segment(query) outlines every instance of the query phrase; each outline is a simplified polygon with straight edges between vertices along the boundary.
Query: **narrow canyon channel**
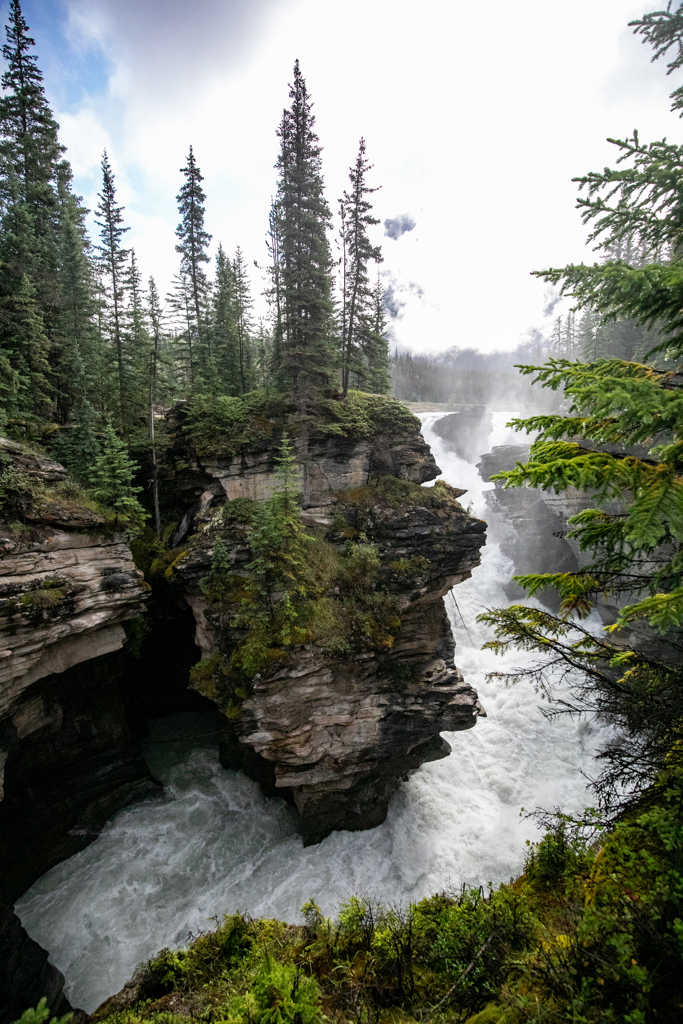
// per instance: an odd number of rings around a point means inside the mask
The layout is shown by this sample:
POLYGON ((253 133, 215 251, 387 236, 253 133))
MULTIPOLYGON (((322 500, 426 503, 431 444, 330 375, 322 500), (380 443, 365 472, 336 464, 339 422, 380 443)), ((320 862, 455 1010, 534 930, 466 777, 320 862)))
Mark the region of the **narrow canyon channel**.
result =
MULTIPOLYGON (((457 641, 456 662, 466 680, 477 688, 487 714, 472 730, 446 736, 453 748, 451 757, 422 766, 393 797, 386 823, 366 833, 334 832, 320 844, 304 849, 287 804, 263 797, 256 782, 220 766, 210 723, 200 713, 158 719, 143 749, 153 774, 165 784, 165 798, 128 807, 114 815, 94 844, 47 872, 21 899, 16 910, 29 934, 50 952, 50 960, 66 975, 65 992, 72 1004, 92 1013, 102 1000, 120 989, 137 965, 163 947, 181 945, 189 934, 209 927, 211 918, 238 910, 295 921, 304 902, 312 896, 329 915, 353 892, 404 903, 445 888, 506 881, 521 870, 526 840, 537 836, 534 824, 520 815, 520 809, 541 806, 579 810, 588 800, 583 769, 589 773, 600 730, 594 723, 565 719, 548 721, 541 713, 539 695, 529 686, 486 681, 487 672, 504 668, 506 661, 480 649, 486 636, 476 617, 484 607, 510 603, 503 589, 513 570, 505 549, 510 527, 497 521, 485 504, 483 483, 474 465, 455 455, 431 429, 442 413, 423 413, 423 433, 447 482, 469 490, 461 501, 491 525, 481 565, 445 599, 457 641)), ((496 412, 487 447, 520 441, 504 427, 511 414, 496 412)), ((515 655, 507 664, 519 664, 524 655, 515 655)))

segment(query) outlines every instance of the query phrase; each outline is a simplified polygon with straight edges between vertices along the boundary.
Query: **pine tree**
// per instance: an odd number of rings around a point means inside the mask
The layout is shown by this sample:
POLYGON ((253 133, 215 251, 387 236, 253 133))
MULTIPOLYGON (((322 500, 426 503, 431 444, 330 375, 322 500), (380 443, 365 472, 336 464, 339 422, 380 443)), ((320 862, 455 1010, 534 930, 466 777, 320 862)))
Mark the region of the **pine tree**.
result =
POLYGON ((35 44, 28 31, 19 0, 10 0, 9 23, 6 27, 7 40, 2 51, 8 66, 1 79, 4 94, 0 99, 0 151, 4 165, 16 174, 19 185, 17 200, 27 206, 32 222, 32 245, 21 254, 21 272, 41 273, 46 297, 53 292, 57 257, 56 230, 56 215, 57 201, 55 189, 56 168, 64 150, 58 143, 58 127, 46 99, 36 55, 29 52, 35 44))
POLYGON ((366 183, 366 175, 371 166, 365 157, 366 149, 365 140, 361 138, 356 162, 350 170, 351 191, 345 191, 340 202, 342 221, 343 273, 342 294, 342 389, 344 398, 347 394, 352 372, 360 381, 364 376, 364 365, 365 357, 363 339, 367 332, 367 323, 370 312, 370 295, 368 265, 371 260, 377 263, 382 261, 381 248, 370 244, 367 232, 368 227, 378 224, 379 220, 371 215, 372 205, 368 198, 378 188, 369 188, 366 183))
POLYGON ((115 352, 119 401, 118 418, 123 434, 127 434, 129 413, 126 400, 127 382, 126 363, 124 349, 125 340, 124 336, 125 322, 124 288, 126 265, 131 252, 121 246, 122 238, 129 228, 123 226, 123 207, 117 204, 114 176, 105 149, 101 164, 103 179, 102 191, 98 195, 99 201, 96 211, 96 222, 100 228, 101 244, 96 247, 99 253, 99 263, 108 287, 109 311, 109 331, 115 352))
POLYGON ((173 279, 171 292, 167 295, 168 305, 175 328, 174 345, 175 353, 174 360, 177 370, 179 387, 186 393, 192 392, 194 386, 196 373, 199 367, 197 347, 193 343, 196 339, 196 323, 192 284, 187 275, 178 273, 173 279))
POLYGON ((93 495, 102 505, 114 512, 117 519, 135 526, 141 526, 147 515, 135 496, 143 488, 132 485, 133 477, 139 466, 129 458, 125 443, 119 439, 110 422, 102 432, 101 452, 92 467, 89 477, 93 495))
MULTIPOLYGON (((639 800, 653 782, 681 769, 683 742, 683 407, 680 372, 662 365, 664 355, 675 367, 683 358, 683 209, 680 184, 683 148, 663 141, 642 145, 636 132, 631 140, 616 140, 621 167, 593 173, 577 179, 589 196, 578 199, 586 222, 592 222, 591 238, 608 257, 605 261, 543 270, 536 275, 571 297, 576 307, 589 311, 598 344, 608 340, 611 329, 635 325, 658 334, 644 363, 592 351, 590 364, 555 357, 544 365, 522 367, 540 385, 564 392, 568 413, 512 421, 512 425, 535 435, 528 462, 499 475, 510 486, 533 486, 559 494, 575 488, 590 497, 590 506, 568 519, 569 535, 584 554, 578 572, 535 573, 515 578, 531 597, 553 586, 561 597, 561 616, 527 604, 490 610, 481 618, 495 628, 495 639, 486 645, 499 652, 516 648, 544 656, 525 675, 557 698, 549 665, 560 666, 563 691, 553 710, 596 714, 612 724, 613 734, 600 754, 603 771, 594 784, 608 820, 639 800), (580 622, 605 597, 618 612, 603 636, 580 622), (632 263, 623 260, 628 250, 638 258, 632 263)), ((635 24, 662 52, 675 43, 678 67, 683 45, 683 10, 658 12, 635 24)), ((683 92, 675 91, 675 106, 683 110, 683 92)))
POLYGON ((269 213, 269 228, 267 236, 267 248, 270 261, 269 273, 271 280, 271 286, 266 292, 266 296, 272 307, 273 332, 272 339, 272 359, 271 374, 274 382, 283 383, 283 320, 282 297, 282 274, 278 218, 276 204, 271 201, 271 207, 269 213))
POLYGON ((216 383, 221 393, 231 396, 236 396, 241 393, 239 370, 238 340, 235 319, 235 278, 233 266, 220 243, 216 258, 216 273, 212 296, 212 324, 211 328, 213 361, 216 383))
POLYGON ((389 394, 391 390, 391 379, 389 349, 387 334, 387 320, 384 302, 384 290, 378 273, 375 285, 370 294, 370 308, 365 321, 362 344, 366 360, 364 372, 364 382, 369 392, 377 394, 389 394))
POLYGON ((150 276, 147 295, 147 313, 151 330, 151 343, 150 351, 148 417, 152 467, 152 484, 155 530, 159 539, 161 534, 161 519, 160 515, 158 473, 155 430, 155 408, 157 403, 161 354, 162 334, 162 312, 159 294, 154 278, 150 276))
POLYGON ((283 364, 284 376, 298 403, 300 416, 305 419, 309 406, 323 388, 328 387, 334 368, 332 282, 332 263, 327 233, 331 215, 324 193, 321 165, 321 152, 310 98, 297 60, 290 89, 291 107, 285 110, 277 133, 280 140, 280 153, 278 159, 279 180, 275 208, 282 332, 283 364))
POLYGON ((251 335, 253 327, 251 318, 252 302, 249 283, 243 253, 238 245, 232 265, 234 288, 234 320, 239 368, 239 376, 240 394, 245 394, 251 387, 252 368, 251 335))
POLYGON ((129 262, 124 275, 124 293, 127 298, 127 304, 124 311, 126 372, 126 399, 131 424, 145 417, 148 404, 151 341, 148 330, 146 300, 142 286, 142 277, 138 267, 134 249, 131 249, 129 262))
POLYGON ((92 265, 89 254, 90 246, 85 227, 85 217, 88 212, 71 190, 72 171, 65 160, 58 169, 59 235, 59 309, 56 325, 54 369, 57 420, 64 424, 86 403, 101 402, 103 398, 103 362, 95 320, 96 310, 95 285, 92 265))
MULTIPOLYGON (((190 145, 186 166, 180 169, 186 179, 177 197, 179 211, 182 219, 176 230, 178 241, 175 249, 181 256, 180 274, 186 277, 191 290, 194 319, 191 330, 196 341, 195 356, 206 370, 210 364, 210 353, 205 350, 208 342, 205 321, 205 311, 207 292, 207 280, 202 266, 210 260, 206 252, 212 236, 204 230, 205 204, 206 198, 201 186, 203 177, 195 161, 193 150, 190 145)), ((192 379, 194 368, 192 358, 190 364, 190 374, 192 379)))

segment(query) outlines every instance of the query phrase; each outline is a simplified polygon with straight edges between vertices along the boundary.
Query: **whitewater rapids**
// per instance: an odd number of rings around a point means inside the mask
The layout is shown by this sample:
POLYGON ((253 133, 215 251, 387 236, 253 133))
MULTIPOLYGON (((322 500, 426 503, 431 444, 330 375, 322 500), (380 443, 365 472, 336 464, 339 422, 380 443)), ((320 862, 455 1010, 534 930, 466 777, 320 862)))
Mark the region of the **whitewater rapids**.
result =
MULTIPOLYGON (((209 920, 237 910, 292 921, 300 919, 300 906, 312 896, 328 915, 351 893, 369 894, 404 903, 445 888, 507 881, 522 870, 526 840, 539 838, 533 822, 520 817, 520 808, 561 806, 575 812, 590 801, 580 769, 589 769, 601 731, 594 723, 565 719, 548 722, 539 711, 539 697, 530 686, 485 681, 487 671, 504 669, 507 661, 479 649, 488 636, 475 617, 484 607, 508 604, 503 588, 514 570, 503 550, 506 529, 491 522, 482 493, 492 485, 483 484, 474 467, 446 449, 431 427, 441 414, 422 414, 424 434, 448 483, 470 489, 461 501, 492 524, 481 564, 469 579, 445 599, 457 641, 456 661, 466 680, 477 688, 488 716, 468 732, 445 735, 454 749, 450 758, 423 766, 393 797, 385 824, 362 833, 335 832, 317 846, 304 849, 291 812, 283 802, 263 797, 256 782, 219 766, 216 746, 199 735, 207 730, 201 716, 173 716, 157 721, 144 752, 153 774, 165 783, 166 799, 131 806, 114 815, 94 844, 47 872, 20 900, 16 910, 29 934, 50 952, 50 959, 66 976, 65 993, 73 1004, 91 1013, 104 999, 120 989, 138 964, 165 946, 181 946, 189 933, 210 927, 209 920), (178 743, 153 742, 183 732, 190 719, 199 738, 178 743)), ((496 414, 488 446, 520 440, 505 430, 507 414, 496 414)), ((520 664, 525 655, 514 655, 507 665, 520 664)))

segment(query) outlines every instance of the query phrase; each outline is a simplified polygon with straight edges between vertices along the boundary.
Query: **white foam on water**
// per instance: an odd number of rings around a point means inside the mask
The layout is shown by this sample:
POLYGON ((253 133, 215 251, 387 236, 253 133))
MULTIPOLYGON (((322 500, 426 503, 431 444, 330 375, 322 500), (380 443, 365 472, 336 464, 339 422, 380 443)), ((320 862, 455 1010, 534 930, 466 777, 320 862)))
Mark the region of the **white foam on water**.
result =
MULTIPOLYGON (((20 900, 16 910, 30 935, 50 951, 50 959, 66 976, 66 994, 73 1004, 90 1012, 125 983, 136 965, 164 947, 182 945, 189 932, 208 927, 210 918, 239 910, 296 921, 301 905, 312 896, 329 915, 351 893, 367 893, 403 903, 449 886, 505 882, 522 868, 526 840, 537 838, 534 822, 520 818, 520 808, 561 806, 575 812, 588 801, 580 769, 589 767, 601 730, 589 721, 545 720, 539 709, 539 697, 530 686, 485 680, 487 672, 522 663, 524 654, 502 659, 480 649, 488 634, 475 618, 484 607, 508 604, 503 589, 513 570, 497 540, 490 540, 471 579, 454 588, 457 608, 447 599, 457 641, 456 660, 466 679, 477 688, 488 716, 467 733, 445 734, 454 749, 450 758, 422 766, 392 799, 386 823, 368 832, 335 832, 316 847, 303 848, 291 811, 283 802, 265 798, 254 781, 219 766, 216 749, 205 740, 150 745, 148 757, 153 773, 166 784, 166 798, 125 808, 112 818, 94 844, 47 872, 20 900)), ((483 516, 485 489, 474 467, 447 450, 430 429, 440 414, 423 414, 424 434, 448 483, 468 488, 474 514, 483 516)), ((496 414, 489 445, 524 441, 520 435, 506 436, 506 414, 496 414)), ((174 716, 156 723, 156 738, 177 735, 180 724, 174 716)))

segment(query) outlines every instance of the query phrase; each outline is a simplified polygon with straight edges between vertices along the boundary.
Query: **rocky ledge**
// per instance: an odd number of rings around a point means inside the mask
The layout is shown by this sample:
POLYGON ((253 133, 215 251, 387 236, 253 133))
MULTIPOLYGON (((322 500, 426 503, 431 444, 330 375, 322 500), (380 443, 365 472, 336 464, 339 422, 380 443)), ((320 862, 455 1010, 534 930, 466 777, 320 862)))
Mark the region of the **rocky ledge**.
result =
MULTIPOLYGON (((209 598, 202 587, 220 538, 235 593, 248 577, 249 549, 248 503, 229 501, 212 513, 200 504, 193 508, 193 535, 186 556, 175 565, 174 585, 182 589, 196 616, 198 644, 205 658, 193 675, 195 686, 228 714, 220 754, 224 766, 238 768, 257 779, 268 793, 282 795, 298 808, 305 845, 319 842, 334 829, 370 829, 384 820, 390 798, 407 774, 425 762, 447 756, 452 748, 439 734, 471 728, 483 712, 475 692, 454 665, 454 643, 443 599, 453 585, 469 577, 485 540, 486 523, 467 514, 456 499, 463 493, 439 481, 434 488, 421 488, 419 482, 433 480, 440 470, 416 429, 410 437, 378 436, 361 444, 336 437, 313 449, 317 482, 302 518, 328 558, 342 558, 356 539, 375 549, 379 564, 377 578, 367 585, 394 608, 394 622, 380 635, 345 653, 331 651, 318 618, 347 614, 356 600, 344 586, 331 586, 312 618, 310 641, 273 654, 273 663, 242 690, 231 682, 230 658, 243 635, 235 627, 236 604, 209 598)), ((260 455, 262 480, 258 481, 255 459, 245 459, 242 466, 252 494, 269 495, 273 490, 272 457, 260 455)), ((215 464, 193 462, 194 497, 208 496, 207 475, 216 474, 215 464)))

